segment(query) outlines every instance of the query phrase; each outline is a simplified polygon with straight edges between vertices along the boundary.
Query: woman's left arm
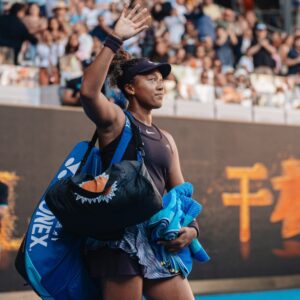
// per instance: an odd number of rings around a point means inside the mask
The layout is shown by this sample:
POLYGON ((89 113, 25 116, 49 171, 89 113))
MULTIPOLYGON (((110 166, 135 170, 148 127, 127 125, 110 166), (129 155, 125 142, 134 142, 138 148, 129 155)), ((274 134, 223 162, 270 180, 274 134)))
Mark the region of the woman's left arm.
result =
MULTIPOLYGON (((168 180, 166 186, 168 191, 174 187, 183 183, 184 183, 184 178, 181 170, 179 156, 177 147, 175 142, 171 134, 163 130, 163 133, 167 139, 170 145, 172 154, 172 158, 170 167, 168 171, 168 177, 167 175, 168 180)), ((177 252, 190 244, 194 238, 198 237, 198 229, 195 224, 191 224, 191 227, 184 227, 180 229, 179 236, 175 239, 171 241, 160 241, 161 244, 165 245, 166 249, 170 252, 177 252)))

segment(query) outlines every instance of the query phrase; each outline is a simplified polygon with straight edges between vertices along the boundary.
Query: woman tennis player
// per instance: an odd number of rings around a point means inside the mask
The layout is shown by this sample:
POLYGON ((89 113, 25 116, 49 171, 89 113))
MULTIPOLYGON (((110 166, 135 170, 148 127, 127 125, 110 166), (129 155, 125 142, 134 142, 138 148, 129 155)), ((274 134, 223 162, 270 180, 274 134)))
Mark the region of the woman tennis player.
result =
MULTIPOLYGON (((126 119, 125 115, 122 109, 107 99, 101 90, 109 71, 113 80, 124 94, 129 102, 128 111, 132 114, 134 121, 140 129, 145 151, 145 163, 154 183, 161 194, 184 182, 182 174, 176 145, 171 135, 167 132, 156 127, 152 122, 152 110, 162 107, 164 95, 164 80, 169 74, 172 67, 168 64, 156 64, 144 58, 132 59, 123 55, 120 49, 124 41, 147 29, 150 17, 147 9, 137 4, 131 9, 126 5, 116 24, 112 35, 107 38, 101 51, 90 66, 85 70, 81 90, 81 101, 87 116, 97 125, 104 169, 107 167, 118 144, 126 119)), ((90 275, 101 288, 104 299, 141 300, 143 294, 148 299, 176 300, 175 299, 189 300, 194 298, 188 281, 178 274, 173 274, 163 267, 155 257, 147 238, 145 224, 140 224, 126 229, 122 240, 108 242, 106 246, 99 249, 87 251, 87 263, 90 275)), ((198 233, 197 225, 194 221, 189 227, 182 228, 177 239, 163 243, 169 252, 175 253, 188 246, 198 233)), ((122 159, 136 160, 135 142, 131 141, 122 159)))

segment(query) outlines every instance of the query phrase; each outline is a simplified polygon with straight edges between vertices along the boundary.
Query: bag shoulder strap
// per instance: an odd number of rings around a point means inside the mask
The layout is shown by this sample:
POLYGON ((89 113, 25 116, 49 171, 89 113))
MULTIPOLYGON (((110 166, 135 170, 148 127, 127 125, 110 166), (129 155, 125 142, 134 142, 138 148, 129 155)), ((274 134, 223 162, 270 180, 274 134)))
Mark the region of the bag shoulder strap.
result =
POLYGON ((140 128, 134 123, 133 118, 133 117, 129 111, 125 110, 124 109, 125 117, 126 117, 125 124, 121 138, 118 145, 111 162, 110 166, 115 163, 117 163, 121 161, 124 154, 132 137, 133 137, 134 143, 136 147, 137 153, 137 160, 139 161, 143 161, 145 156, 144 147, 143 149, 143 144, 140 132, 140 128))
POLYGON ((85 165, 90 154, 92 150, 95 145, 98 138, 98 135, 97 128, 94 133, 91 141, 89 142, 87 150, 84 155, 83 159, 81 161, 80 165, 77 170, 75 174, 76 175, 80 174, 82 170, 82 169, 85 165))
MULTIPOLYGON (((137 150, 137 160, 142 161, 145 155, 143 147, 143 143, 141 138, 140 131, 138 126, 134 124, 132 115, 128 111, 124 111, 126 119, 124 128, 122 132, 122 135, 115 152, 111 161, 110 166, 115 163, 117 163, 121 161, 123 157, 131 139, 133 137, 137 150)), ((86 152, 76 173, 76 175, 80 174, 92 150, 95 145, 98 138, 98 133, 96 129, 91 140, 88 145, 88 148, 86 152)))
MULTIPOLYGON (((122 158, 125 152, 132 137, 132 134, 131 125, 127 117, 126 117, 124 129, 123 129, 121 138, 115 151, 112 159, 109 166, 120 161, 121 161, 122 158)), ((88 158, 92 150, 95 145, 98 138, 98 133, 96 129, 93 136, 91 141, 89 142, 87 151, 86 152, 76 173, 76 175, 80 174, 87 161, 88 158)), ((101 154, 101 150, 100 148, 100 152, 101 154)))
POLYGON ((124 128, 122 132, 122 135, 112 159, 110 163, 110 166, 121 161, 124 155, 130 141, 133 135, 132 129, 131 127, 131 123, 126 115, 125 125, 124 128))
POLYGON ((134 142, 136 146, 137 150, 137 158, 139 161, 143 161, 145 156, 144 145, 143 141, 142 140, 140 132, 140 128, 134 123, 132 114, 129 111, 125 110, 124 112, 128 118, 131 124, 133 134, 134 142))

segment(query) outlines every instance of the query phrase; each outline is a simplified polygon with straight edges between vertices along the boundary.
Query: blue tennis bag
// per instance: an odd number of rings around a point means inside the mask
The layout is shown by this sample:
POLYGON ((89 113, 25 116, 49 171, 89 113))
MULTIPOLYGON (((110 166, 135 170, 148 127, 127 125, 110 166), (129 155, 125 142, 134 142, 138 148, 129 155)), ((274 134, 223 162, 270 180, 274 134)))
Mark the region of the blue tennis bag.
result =
MULTIPOLYGON (((26 281, 42 299, 69 300, 88 300, 101 299, 101 292, 97 291, 85 268, 82 255, 85 239, 66 232, 60 223, 47 206, 45 200, 46 191, 42 197, 33 214, 27 231, 16 258, 15 265, 18 271, 26 281)), ((60 180, 81 173, 86 173, 97 177, 101 172, 101 167, 100 150, 94 146, 97 139, 96 131, 91 142, 81 142, 77 144, 68 156, 50 184, 47 190, 60 180)), ((132 134, 128 119, 127 120, 121 138, 123 142, 119 144, 113 158, 112 162, 117 162, 121 160, 131 138, 132 134)))
MULTIPOLYGON (((65 232, 59 222, 46 205, 45 198, 45 193, 36 208, 33 214, 26 234, 16 259, 16 267, 19 272, 28 283, 42 299, 55 299, 59 300, 74 299, 99 299, 97 292, 83 265, 82 252, 84 240, 65 232)), ((68 176, 73 176, 76 172, 80 165, 82 160, 88 149, 88 142, 82 142, 77 144, 68 156, 49 186, 50 187, 59 180, 68 176)), ((82 171, 94 174, 96 170, 91 169, 97 166, 97 158, 99 154, 94 146, 82 171)))

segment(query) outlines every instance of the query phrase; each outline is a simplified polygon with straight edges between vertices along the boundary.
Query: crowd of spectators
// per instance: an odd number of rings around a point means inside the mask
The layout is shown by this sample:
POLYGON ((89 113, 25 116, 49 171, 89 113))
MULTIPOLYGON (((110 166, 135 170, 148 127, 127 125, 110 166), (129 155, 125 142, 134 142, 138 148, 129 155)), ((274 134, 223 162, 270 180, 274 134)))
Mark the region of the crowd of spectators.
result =
MULTIPOLYGON (((266 103, 265 97, 268 92, 279 96, 282 101, 274 101, 274 106, 282 106, 298 97, 298 75, 300 71, 300 29, 295 29, 292 34, 280 31, 271 31, 266 24, 258 20, 253 10, 241 10, 237 12, 229 8, 219 6, 212 0, 156 0, 142 2, 149 7, 152 17, 152 26, 146 31, 124 43, 124 48, 133 56, 145 56, 154 61, 170 63, 178 67, 169 79, 175 83, 176 95, 180 98, 206 102, 216 98, 229 103, 255 104, 266 103), (261 74, 266 82, 272 81, 272 88, 267 91, 257 81, 251 74, 261 74), (273 76, 282 76, 281 80, 274 81, 273 76)), ((65 104, 78 104, 79 78, 82 74, 84 67, 90 63, 100 50, 105 37, 110 34, 123 6, 125 1, 105 0, 70 0, 62 1, 31 0, 27 4, 16 3, 9 7, 6 13, 0 17, 0 47, 4 50, 10 47, 14 52, 13 64, 39 68, 39 85, 59 84, 70 89, 64 95, 65 104)), ((294 107, 299 106, 295 100, 294 107)))

